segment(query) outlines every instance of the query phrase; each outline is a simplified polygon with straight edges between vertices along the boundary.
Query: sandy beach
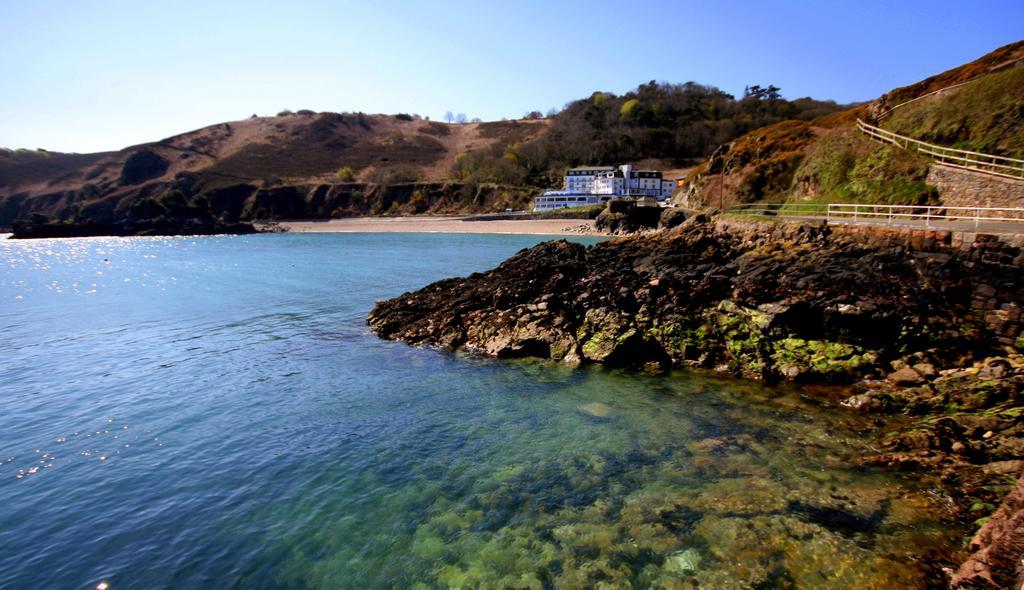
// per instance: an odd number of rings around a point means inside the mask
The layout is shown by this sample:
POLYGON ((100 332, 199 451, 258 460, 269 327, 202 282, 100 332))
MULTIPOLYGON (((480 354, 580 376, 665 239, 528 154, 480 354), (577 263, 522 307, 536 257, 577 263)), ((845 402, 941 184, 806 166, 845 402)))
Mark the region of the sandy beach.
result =
POLYGON ((327 233, 342 232, 374 232, 378 233, 405 232, 527 234, 559 235, 600 234, 593 229, 593 221, 585 219, 548 219, 464 221, 462 217, 365 217, 340 219, 308 221, 282 221, 277 223, 280 227, 290 232, 327 233), (590 230, 584 232, 584 227, 590 230))

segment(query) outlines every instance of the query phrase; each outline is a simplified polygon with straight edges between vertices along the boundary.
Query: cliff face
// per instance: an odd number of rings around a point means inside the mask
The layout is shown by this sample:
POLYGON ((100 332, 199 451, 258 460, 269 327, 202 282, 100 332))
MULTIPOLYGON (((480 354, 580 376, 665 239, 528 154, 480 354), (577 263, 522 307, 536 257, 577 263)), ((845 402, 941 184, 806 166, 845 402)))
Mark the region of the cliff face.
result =
POLYGON ((109 194, 99 194, 89 191, 71 191, 33 196, 16 195, 0 202, 0 226, 42 215, 55 222, 82 225, 121 227, 139 225, 140 221, 152 219, 171 229, 179 217, 168 204, 203 210, 204 214, 227 224, 252 221, 386 215, 451 214, 483 212, 522 207, 535 194, 530 188, 434 182, 418 182, 379 184, 353 182, 270 186, 264 187, 249 183, 238 183, 210 189, 198 185, 187 178, 180 178, 171 183, 155 182, 109 194))

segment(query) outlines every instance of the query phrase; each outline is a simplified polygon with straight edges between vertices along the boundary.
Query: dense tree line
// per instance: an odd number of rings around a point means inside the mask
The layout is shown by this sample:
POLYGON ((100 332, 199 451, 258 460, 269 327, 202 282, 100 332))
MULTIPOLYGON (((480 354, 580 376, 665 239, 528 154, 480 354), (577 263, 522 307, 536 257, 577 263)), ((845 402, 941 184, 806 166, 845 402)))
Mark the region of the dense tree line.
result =
POLYGON ((653 158, 669 159, 681 162, 707 157, 718 147, 753 129, 787 119, 811 119, 844 108, 831 101, 821 101, 805 98, 790 101, 782 98, 779 87, 750 86, 739 99, 717 88, 694 83, 670 84, 651 81, 621 96, 598 91, 588 98, 574 101, 553 117, 551 131, 538 139, 526 144, 499 145, 463 154, 458 158, 454 172, 457 177, 466 181, 545 185, 555 183, 567 167, 583 164, 607 165, 653 158))

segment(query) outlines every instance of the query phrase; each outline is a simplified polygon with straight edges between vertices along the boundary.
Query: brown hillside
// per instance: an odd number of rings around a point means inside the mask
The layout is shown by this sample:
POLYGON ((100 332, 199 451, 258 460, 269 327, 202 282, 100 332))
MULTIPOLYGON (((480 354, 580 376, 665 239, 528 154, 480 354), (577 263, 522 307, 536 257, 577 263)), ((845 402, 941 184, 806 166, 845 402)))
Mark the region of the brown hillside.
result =
POLYGON ((381 174, 398 171, 402 180, 436 181, 446 179, 458 153, 502 142, 529 141, 546 131, 547 120, 450 125, 396 116, 328 113, 311 113, 255 118, 214 125, 151 143, 102 154, 50 154, 46 157, 13 157, 23 152, 0 152, 0 199, 17 194, 23 197, 77 190, 85 184, 93 184, 103 192, 121 192, 120 186, 172 181, 182 171, 196 174, 204 186, 216 187, 243 182, 260 182, 275 177, 290 184, 332 181, 341 167, 352 168, 356 180, 372 181, 381 174), (139 181, 126 183, 123 173, 130 157, 140 151, 155 153, 155 168, 143 167, 139 181))
POLYGON ((63 153, 40 150, 0 150, 0 195, 13 187, 28 184, 42 184, 50 182, 72 182, 83 179, 83 170, 90 169, 103 159, 111 157, 116 152, 107 152, 86 154, 63 153))

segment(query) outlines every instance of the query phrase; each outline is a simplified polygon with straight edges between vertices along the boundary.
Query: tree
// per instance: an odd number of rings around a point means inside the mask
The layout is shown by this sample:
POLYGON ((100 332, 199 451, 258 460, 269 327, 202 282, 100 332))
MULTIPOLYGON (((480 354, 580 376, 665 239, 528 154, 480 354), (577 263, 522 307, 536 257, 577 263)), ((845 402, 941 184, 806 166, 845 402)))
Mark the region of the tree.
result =
POLYGON ((543 119, 543 114, 539 111, 535 110, 527 113, 524 116, 525 119, 536 120, 543 119))
POLYGON ((444 116, 444 119, 450 124, 454 121, 455 117, 451 111, 447 111, 444 116))
POLYGON ((548 118, 552 118, 556 116, 559 112, 559 110, 555 108, 552 108, 547 111, 546 116, 548 118))
POLYGON ((480 123, 483 121, 478 117, 476 117, 470 120, 473 123, 480 123))
POLYGON ((628 119, 634 112, 640 104, 639 100, 635 98, 628 100, 621 105, 620 110, 620 118, 624 119, 628 119))
POLYGON ((468 120, 468 119, 465 113, 459 113, 456 117, 456 123, 461 124, 465 124, 468 120))
POLYGON ((753 98, 759 100, 776 100, 781 99, 780 88, 770 84, 767 88, 763 88, 759 85, 754 85, 752 86, 747 86, 744 91, 744 98, 753 98))

